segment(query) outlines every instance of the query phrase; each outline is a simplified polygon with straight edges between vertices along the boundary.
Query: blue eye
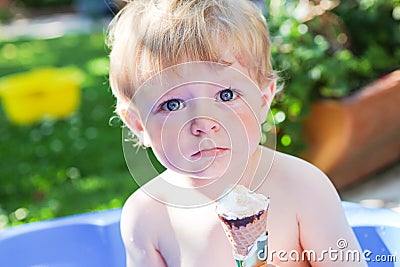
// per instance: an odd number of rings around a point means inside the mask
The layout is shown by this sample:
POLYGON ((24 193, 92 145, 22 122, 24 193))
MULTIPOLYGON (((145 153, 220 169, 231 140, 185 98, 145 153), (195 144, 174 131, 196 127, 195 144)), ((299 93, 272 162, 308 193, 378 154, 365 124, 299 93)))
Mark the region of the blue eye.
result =
POLYGON ((180 100, 176 99, 172 99, 165 102, 161 105, 161 109, 167 111, 175 111, 180 109, 183 108, 183 102, 180 100))
POLYGON ((225 89, 219 92, 219 97, 218 95, 219 100, 226 102, 226 101, 230 101, 236 98, 237 97, 237 93, 232 90, 229 88, 227 89, 225 89))

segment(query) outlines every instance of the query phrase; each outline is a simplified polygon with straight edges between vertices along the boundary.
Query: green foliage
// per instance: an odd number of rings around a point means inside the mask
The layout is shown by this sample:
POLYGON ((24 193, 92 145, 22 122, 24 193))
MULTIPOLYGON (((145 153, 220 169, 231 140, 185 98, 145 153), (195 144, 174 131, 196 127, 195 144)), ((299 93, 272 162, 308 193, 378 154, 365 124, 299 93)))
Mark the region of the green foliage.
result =
POLYGON ((102 33, 92 35, 72 35, 49 40, 27 40, 0 43, 0 76, 23 71, 42 66, 73 66, 80 69, 85 75, 85 81, 81 92, 82 96, 79 110, 71 118, 55 121, 48 120, 28 126, 16 126, 9 122, 0 105, 0 159, 1 163, 0 174, 0 227, 90 211, 121 206, 125 200, 137 187, 127 170, 122 152, 121 137, 121 123, 115 122, 110 126, 109 121, 113 114, 114 99, 112 98, 106 78, 108 73, 108 59, 102 33))
POLYGON ((277 130, 277 144, 278 150, 298 156, 304 149, 306 145, 302 137, 303 125, 304 120, 310 112, 311 103, 322 98, 341 98, 349 95, 368 83, 399 67, 400 57, 400 1, 356 0, 343 1, 334 9, 305 22, 296 19, 301 11, 298 1, 279 1, 279 5, 275 5, 276 1, 267 1, 270 13, 266 15, 270 30, 273 44, 272 49, 272 54, 274 68, 279 71, 284 85, 283 93, 275 99, 270 117, 266 124, 275 123, 277 130), (276 120, 277 113, 284 120, 276 120))
POLYGON ((73 2, 73 0, 17 0, 15 1, 17 5, 21 5, 27 7, 34 7, 32 8, 41 7, 58 6, 62 6, 71 5, 73 2))

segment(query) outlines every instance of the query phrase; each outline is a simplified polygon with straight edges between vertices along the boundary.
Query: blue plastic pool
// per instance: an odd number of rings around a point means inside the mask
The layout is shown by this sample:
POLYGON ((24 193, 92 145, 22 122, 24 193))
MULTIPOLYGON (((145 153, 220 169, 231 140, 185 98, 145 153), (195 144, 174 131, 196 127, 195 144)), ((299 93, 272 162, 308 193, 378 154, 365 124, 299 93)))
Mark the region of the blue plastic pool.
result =
MULTIPOLYGON (((116 209, 99 212, 84 214, 9 228, 0 233, 0 267, 7 267, 97 267, 125 267, 125 254, 119 231, 119 222, 121 209, 116 209)), ((361 245, 362 249, 371 251, 369 266, 400 267, 400 214, 384 209, 374 209, 366 208, 354 203, 343 202, 347 217, 361 245), (386 256, 391 261, 381 262, 375 261, 374 255, 386 256), (393 262, 393 256, 397 257, 397 262, 393 262)))

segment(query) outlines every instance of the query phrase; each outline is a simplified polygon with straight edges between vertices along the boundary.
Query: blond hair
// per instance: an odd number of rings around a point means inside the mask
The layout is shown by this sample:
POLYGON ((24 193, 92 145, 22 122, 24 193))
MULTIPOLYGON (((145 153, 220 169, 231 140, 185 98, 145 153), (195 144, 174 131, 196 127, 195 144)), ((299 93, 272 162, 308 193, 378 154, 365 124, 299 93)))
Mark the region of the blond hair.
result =
POLYGON ((270 41, 268 29, 264 16, 256 6, 248 0, 135 0, 128 3, 115 17, 109 26, 108 43, 111 49, 110 58, 110 83, 113 93, 117 99, 117 113, 120 114, 121 105, 129 103, 135 92, 143 82, 155 74, 166 68, 180 63, 192 61, 209 61, 227 64, 231 62, 221 62, 221 53, 220 48, 230 48, 239 63, 247 68, 252 74, 254 80, 260 85, 274 78, 270 60, 270 41))

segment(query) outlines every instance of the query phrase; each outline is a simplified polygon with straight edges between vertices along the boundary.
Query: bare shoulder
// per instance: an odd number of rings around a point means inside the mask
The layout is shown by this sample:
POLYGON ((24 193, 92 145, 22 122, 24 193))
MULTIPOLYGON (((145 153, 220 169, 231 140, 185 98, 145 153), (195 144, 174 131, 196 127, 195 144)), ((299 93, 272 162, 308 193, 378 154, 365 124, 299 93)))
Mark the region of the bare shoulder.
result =
POLYGON ((156 236, 158 227, 154 221, 158 221, 156 217, 161 217, 163 213, 162 211, 165 210, 165 206, 161 203, 156 200, 146 193, 146 185, 134 192, 126 201, 123 207, 121 217, 121 232, 124 238, 132 238, 132 236, 138 237, 147 236, 136 240, 140 241, 140 239, 146 239, 146 241, 155 241, 150 233, 154 233, 154 236, 156 236), (146 232, 141 230, 146 229, 146 232))
POLYGON ((146 193, 146 184, 145 186, 135 191, 126 201, 122 210, 120 226, 121 230, 121 234, 127 255, 127 266, 166 266, 165 262, 159 251, 158 245, 160 241, 160 231, 159 222, 164 220, 167 216, 165 206, 146 193))
POLYGON ((296 210, 299 217, 306 211, 311 209, 316 211, 322 208, 334 208, 337 212, 341 212, 342 207, 338 193, 330 180, 323 172, 313 165, 302 159, 286 154, 279 152, 274 152, 274 160, 270 169, 267 180, 264 187, 265 191, 273 195, 283 203, 291 203, 290 206, 296 210))
POLYGON ((279 179, 278 183, 285 187, 289 191, 302 198, 305 195, 310 195, 310 193, 318 194, 318 192, 326 194, 329 193, 336 195, 336 190, 330 180, 320 169, 308 162, 300 158, 279 152, 275 152, 275 159, 271 171, 271 177, 274 179, 279 179))
MULTIPOLYGON (((291 218, 295 218, 298 236, 298 240, 301 247, 306 250, 311 249, 317 253, 321 253, 328 248, 335 248, 338 240, 344 239, 347 241, 349 250, 360 250, 358 243, 350 227, 347 222, 339 196, 335 188, 329 179, 321 170, 309 163, 301 159, 283 153, 275 152, 275 159, 268 176, 265 188, 271 195, 271 216, 272 214, 272 196, 274 197, 275 211, 274 215, 287 212, 292 214, 291 218)), ((345 264, 342 262, 333 263, 328 260, 321 262, 311 262, 311 266, 365 266, 364 262, 349 262, 345 264)))

